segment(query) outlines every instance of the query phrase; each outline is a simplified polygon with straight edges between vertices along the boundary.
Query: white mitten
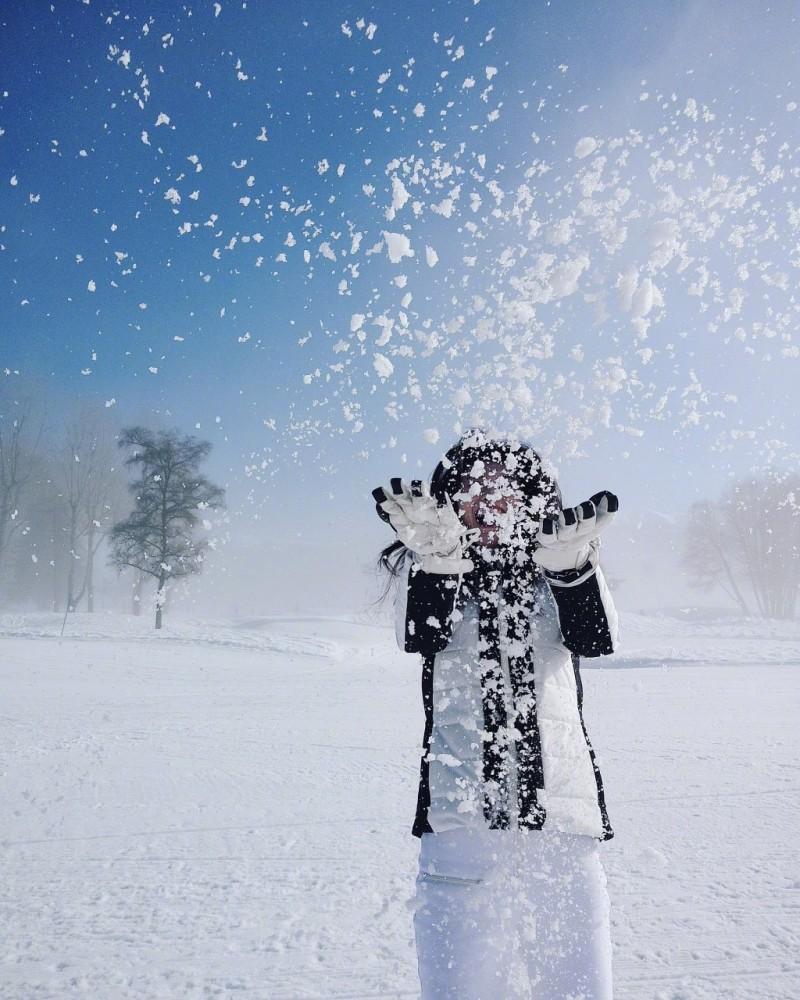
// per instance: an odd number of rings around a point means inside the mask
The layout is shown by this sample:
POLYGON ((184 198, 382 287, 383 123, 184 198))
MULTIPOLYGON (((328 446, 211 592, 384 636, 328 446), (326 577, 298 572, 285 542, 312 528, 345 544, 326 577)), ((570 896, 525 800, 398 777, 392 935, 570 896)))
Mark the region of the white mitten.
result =
POLYGON ((619 506, 617 496, 607 491, 601 491, 577 506, 562 510, 558 516, 542 519, 536 538, 536 546, 532 556, 533 561, 541 566, 549 573, 558 574, 579 570, 588 564, 587 571, 580 579, 594 571, 599 559, 600 533, 605 530, 615 517, 619 506))
POLYGON ((403 544, 414 553, 423 571, 442 574, 459 574, 469 572, 475 567, 465 554, 468 547, 480 534, 480 530, 468 530, 454 509, 448 495, 444 507, 431 495, 429 485, 419 480, 413 480, 408 486, 400 478, 393 478, 389 489, 379 487, 373 490, 378 515, 390 524, 403 544))

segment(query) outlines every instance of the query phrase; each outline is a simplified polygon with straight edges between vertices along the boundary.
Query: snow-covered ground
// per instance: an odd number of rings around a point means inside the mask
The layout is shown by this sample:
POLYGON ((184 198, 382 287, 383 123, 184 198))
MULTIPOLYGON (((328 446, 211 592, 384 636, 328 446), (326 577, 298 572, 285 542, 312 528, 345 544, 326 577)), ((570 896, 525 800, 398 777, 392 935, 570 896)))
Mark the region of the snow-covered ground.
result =
MULTIPOLYGON (((61 619, 53 615, 0 616, 1 793, 0 996, 14 1000, 235 997, 261 999, 417 997, 410 908, 418 843, 411 835, 422 724, 416 658, 398 653, 388 628, 355 620, 284 618, 220 624, 174 623, 157 636, 146 621, 116 616, 72 616, 60 641, 61 619)), ((623 650, 612 658, 584 662, 586 720, 604 774, 615 839, 602 846, 613 904, 616 995, 621 1000, 778 1000, 800 997, 800 739, 796 722, 800 680, 800 626, 772 622, 699 620, 623 614, 623 650)))

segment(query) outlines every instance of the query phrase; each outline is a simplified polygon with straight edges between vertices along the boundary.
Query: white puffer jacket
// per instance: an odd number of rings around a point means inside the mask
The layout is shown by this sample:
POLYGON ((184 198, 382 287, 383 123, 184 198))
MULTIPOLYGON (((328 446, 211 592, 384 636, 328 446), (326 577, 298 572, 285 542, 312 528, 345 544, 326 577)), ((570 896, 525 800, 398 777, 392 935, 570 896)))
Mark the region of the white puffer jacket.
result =
MULTIPOLYGON (((485 828, 483 770, 483 693, 478 648, 478 615, 475 601, 459 601, 460 577, 424 573, 408 551, 401 567, 401 582, 396 602, 397 641, 402 650, 423 654, 422 690, 426 719, 417 811, 412 832, 416 835, 478 825, 485 828)), ((613 601, 599 566, 587 564, 581 570, 549 574, 539 580, 538 609, 532 624, 536 706, 545 787, 538 790, 538 802, 546 809, 545 827, 607 840, 614 836, 605 809, 602 779, 583 720, 579 658, 612 653, 617 645, 618 623, 613 601)), ((511 740, 507 762, 510 824, 515 827, 518 809, 515 747, 511 740)), ((507 718, 514 717, 507 658, 501 637, 501 665, 506 679, 504 690, 507 718)))

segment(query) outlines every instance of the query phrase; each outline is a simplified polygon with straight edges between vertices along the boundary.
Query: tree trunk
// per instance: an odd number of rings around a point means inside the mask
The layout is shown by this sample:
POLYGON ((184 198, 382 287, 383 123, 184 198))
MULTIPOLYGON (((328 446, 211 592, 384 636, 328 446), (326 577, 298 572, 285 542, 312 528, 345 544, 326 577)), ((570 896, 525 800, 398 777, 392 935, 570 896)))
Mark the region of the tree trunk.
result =
POLYGON ((134 616, 139 616, 141 613, 141 601, 142 579, 142 573, 137 571, 134 580, 132 595, 132 612, 134 616))
POLYGON ((94 539, 95 529, 93 521, 90 520, 88 531, 87 546, 87 563, 85 583, 87 598, 87 611, 90 613, 94 612, 94 539))
POLYGON ((156 608, 155 629, 161 629, 162 625, 162 615, 165 592, 164 590, 166 581, 166 576, 163 570, 159 577, 158 588, 156 595, 156 608))
POLYGON ((57 529, 56 514, 53 512, 51 527, 52 532, 51 539, 51 553, 52 557, 51 561, 52 573, 52 599, 51 604, 53 612, 59 612, 59 587, 58 572, 57 529))
POLYGON ((69 548, 68 557, 69 559, 67 581, 67 594, 66 609, 69 614, 75 610, 74 603, 75 563, 78 557, 75 550, 77 543, 76 514, 72 510, 71 515, 69 538, 69 548))

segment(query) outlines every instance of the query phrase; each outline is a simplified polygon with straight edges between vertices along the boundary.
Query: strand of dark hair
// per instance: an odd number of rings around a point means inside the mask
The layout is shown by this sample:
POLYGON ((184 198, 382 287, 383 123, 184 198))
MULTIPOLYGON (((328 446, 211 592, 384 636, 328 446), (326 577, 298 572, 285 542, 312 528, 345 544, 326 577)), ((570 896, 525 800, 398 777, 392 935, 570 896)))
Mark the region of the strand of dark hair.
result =
POLYGON ((382 592, 375 603, 379 604, 384 601, 399 573, 399 568, 407 550, 405 545, 400 540, 396 540, 381 550, 376 564, 378 569, 386 573, 386 583, 382 592))

